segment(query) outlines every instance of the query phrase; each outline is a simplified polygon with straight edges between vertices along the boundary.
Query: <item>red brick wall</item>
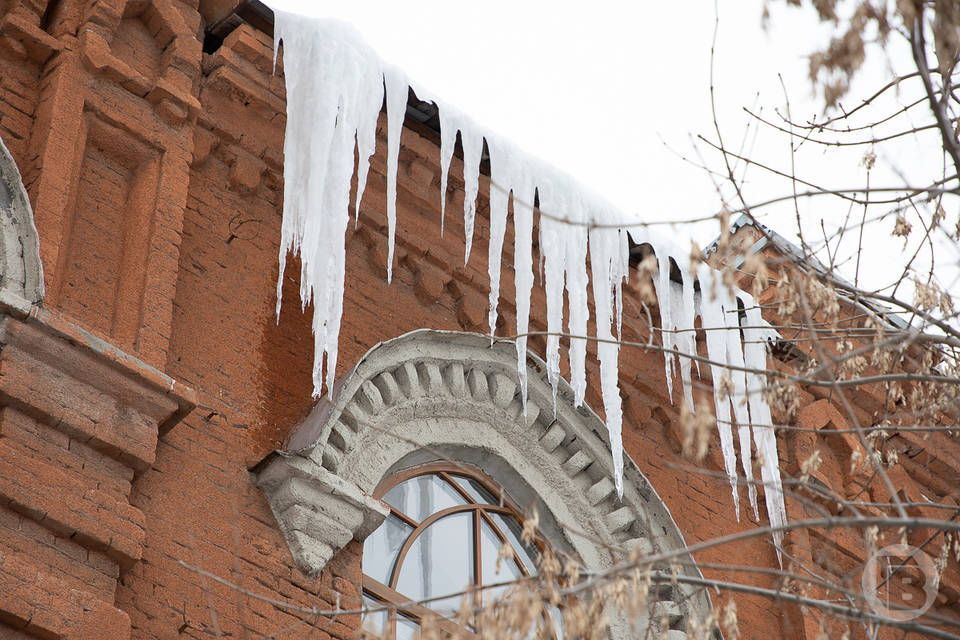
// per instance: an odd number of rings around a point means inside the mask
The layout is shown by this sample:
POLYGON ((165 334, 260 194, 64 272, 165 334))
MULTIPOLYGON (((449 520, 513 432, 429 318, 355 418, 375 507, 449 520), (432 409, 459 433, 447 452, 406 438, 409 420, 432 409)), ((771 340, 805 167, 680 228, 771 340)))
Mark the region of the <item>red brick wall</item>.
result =
MULTIPOLYGON (((63 607, 70 608, 70 586, 83 583, 129 615, 133 638, 258 637, 294 623, 294 616, 207 579, 180 563, 198 566, 259 594, 308 606, 353 608, 359 605, 360 547, 353 542, 315 580, 297 571, 263 495, 251 483, 247 469, 273 450, 311 406, 312 339, 308 312, 300 313, 297 261, 289 262, 283 286, 285 303, 278 323, 274 314, 282 191, 283 84, 271 71, 272 41, 246 26, 233 33, 215 54, 200 56, 198 2, 159 2, 181 20, 133 17, 115 0, 106 18, 90 17, 67 0, 52 21, 61 52, 26 54, 7 35, 0 42, 0 132, 23 171, 34 204, 52 306, 89 331, 129 351, 197 391, 200 407, 160 439, 153 464, 131 478, 77 444, 9 408, 0 413, 0 464, 30 469, 39 484, 68 487, 72 473, 98 478, 102 494, 122 493, 143 516, 143 556, 116 579, 94 554, 0 506, 0 575, 36 564, 48 566, 62 583, 63 607), (171 97, 155 88, 158 76, 181 83, 171 97), (171 47, 182 49, 181 61, 170 67, 171 47), (109 43, 110 59, 89 33, 109 43)), ((347 233, 347 285, 338 367, 341 376, 374 344, 417 328, 486 331, 486 200, 482 197, 471 263, 463 267, 462 184, 458 159, 451 173, 445 236, 440 237, 438 149, 436 143, 407 128, 400 157, 397 246, 393 285, 386 285, 384 120, 357 226, 347 233)), ((746 508, 737 524, 716 442, 698 474, 681 455, 677 406, 666 398, 661 355, 625 348, 621 357, 626 449, 663 498, 689 544, 754 527, 746 508)), ((797 609, 746 596, 736 596, 742 629, 746 638, 805 637, 804 620, 797 609)), ((698 556, 700 562, 772 567, 777 560, 765 539, 712 549, 698 556)), ((514 333, 511 228, 507 236, 498 334, 514 333)), ((356 615, 321 621, 313 637, 350 638, 358 623, 356 615)), ((623 320, 626 340, 647 340, 635 289, 623 320)), ((786 469, 797 470, 806 445, 789 435, 779 440, 786 469)), ((545 331, 543 290, 534 289, 531 331, 545 331)), ((601 408, 597 370, 590 368, 588 404, 601 408)), ((706 576, 741 581, 744 575, 706 568, 706 576)), ((25 15, 41 16, 22 2, 9 2, 25 15)), ((542 354, 544 340, 534 337, 530 348, 542 354)), ((756 584, 774 586, 773 577, 756 576, 756 584)), ((17 632, 0 627, 0 637, 19 637, 17 632)), ((50 604, 49 615, 69 616, 50 604)))
MULTIPOLYGON (((200 390, 203 408, 161 440, 157 464, 136 482, 133 501, 148 514, 146 562, 130 571, 118 593, 118 603, 132 615, 135 630, 149 638, 184 622, 192 627, 212 628, 202 579, 176 565, 179 560, 202 566, 259 593, 311 606, 332 607, 339 591, 344 609, 358 605, 359 558, 355 544, 343 551, 316 581, 306 580, 294 567, 263 497, 251 486, 245 469, 280 444, 287 432, 310 408, 312 349, 309 314, 300 312, 298 262, 288 265, 284 285, 284 306, 278 326, 274 316, 281 187, 282 116, 273 110, 282 104, 282 86, 267 76, 270 42, 246 29, 236 32, 204 66, 212 70, 201 80, 197 146, 202 149, 192 166, 166 372, 200 390), (139 594, 154 594, 147 603, 139 594)), ((463 187, 458 159, 452 169, 445 236, 440 236, 439 152, 435 142, 405 129, 400 161, 397 248, 393 284, 386 284, 385 157, 375 155, 357 226, 350 225, 347 240, 347 285, 337 375, 345 374, 370 347, 418 327, 485 332, 487 299, 485 197, 482 201, 470 265, 463 267, 463 187)), ((677 414, 665 397, 661 356, 626 351, 622 368, 628 425, 641 425, 624 435, 628 450, 666 501, 690 543, 731 531, 732 503, 725 480, 689 476, 679 453, 677 414)), ((220 628, 236 633, 243 624, 263 633, 293 622, 293 618, 210 583, 220 628)), ((745 628, 756 627, 758 638, 781 632, 784 615, 764 601, 742 598, 739 605, 745 628)), ((703 556, 704 561, 758 563, 776 562, 767 545, 746 544, 703 556)), ((507 265, 503 277, 500 333, 513 334, 513 270, 507 265)), ((545 331, 543 290, 534 291, 532 331, 545 331)), ((344 618, 321 633, 348 638, 355 620, 344 618)), ((600 408, 597 371, 591 371, 589 403, 600 408)), ((715 473, 723 467, 715 451, 709 466, 715 473)), ((534 337, 530 347, 542 353, 543 339, 534 337)), ((382 120, 377 149, 386 148, 382 120)), ((509 249, 503 264, 513 265, 509 249)), ((647 337, 629 329, 628 337, 647 337)))

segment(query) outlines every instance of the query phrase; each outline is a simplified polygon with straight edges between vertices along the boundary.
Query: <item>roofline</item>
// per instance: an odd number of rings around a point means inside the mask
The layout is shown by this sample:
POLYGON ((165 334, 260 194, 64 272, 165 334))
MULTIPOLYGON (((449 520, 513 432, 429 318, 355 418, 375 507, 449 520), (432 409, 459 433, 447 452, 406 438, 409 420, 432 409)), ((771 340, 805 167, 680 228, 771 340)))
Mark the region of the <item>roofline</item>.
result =
MULTIPOLYGON (((757 253, 770 245, 797 263, 822 275, 826 275, 848 289, 857 289, 855 285, 833 272, 814 256, 805 254, 802 249, 765 225, 756 221, 752 215, 744 212, 731 226, 730 233, 734 234, 744 227, 749 226, 757 228, 764 236, 746 250, 743 255, 737 257, 735 266, 740 267, 743 263, 747 254, 757 253)), ((861 299, 854 299, 847 295, 839 294, 847 301, 857 307, 879 316, 898 329, 903 330, 908 328, 909 324, 893 312, 890 308, 875 302, 866 302, 861 299)), ((717 251, 719 243, 718 237, 703 250, 706 260, 717 251)))
MULTIPOLYGON (((234 8, 205 29, 204 50, 208 54, 216 51, 229 34, 242 25, 247 24, 273 38, 275 17, 272 9, 259 0, 241 0, 234 8)), ((855 288, 852 284, 834 274, 814 256, 805 256, 801 249, 776 232, 754 220, 751 215, 744 213, 732 225, 731 233, 735 233, 744 226, 754 226, 765 236, 747 250, 751 253, 758 252, 771 245, 784 254, 822 274, 828 274, 845 286, 855 288)), ((404 125, 440 145, 440 128, 439 109, 435 103, 419 99, 414 90, 410 87, 404 125)), ((896 328, 905 329, 909 325, 900 318, 861 302, 850 300, 854 304, 884 317, 896 328)), ((708 259, 718 249, 718 238, 704 249, 704 259, 708 259)), ((481 173, 489 174, 488 159, 485 144, 481 160, 481 173)), ((631 237, 631 255, 639 251, 639 246, 634 244, 631 237)), ((671 268, 671 280, 679 281, 679 274, 671 268)), ((742 265, 745 256, 738 256, 736 266, 742 265)))

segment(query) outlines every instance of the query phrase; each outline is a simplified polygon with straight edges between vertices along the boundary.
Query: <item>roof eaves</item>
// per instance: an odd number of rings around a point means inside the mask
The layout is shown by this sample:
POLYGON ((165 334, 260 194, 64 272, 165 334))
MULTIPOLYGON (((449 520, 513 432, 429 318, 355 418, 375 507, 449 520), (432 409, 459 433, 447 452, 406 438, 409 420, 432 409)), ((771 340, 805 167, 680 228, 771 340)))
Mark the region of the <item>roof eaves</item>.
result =
MULTIPOLYGON (((768 227, 756 221, 749 214, 743 213, 731 226, 731 235, 744 227, 751 226, 759 230, 764 236, 747 250, 745 254, 757 253, 766 247, 771 246, 788 258, 792 259, 795 263, 822 275, 827 275, 843 287, 850 289, 857 289, 854 285, 828 268, 813 255, 805 254, 799 247, 768 227)), ((875 302, 868 303, 845 294, 839 294, 846 301, 863 310, 880 316, 896 328, 903 330, 909 326, 907 322, 893 313, 890 308, 875 302)), ((704 254, 707 259, 717 251, 719 239, 716 239, 704 249, 704 254)), ((737 257, 737 267, 743 263, 745 256, 737 257)))

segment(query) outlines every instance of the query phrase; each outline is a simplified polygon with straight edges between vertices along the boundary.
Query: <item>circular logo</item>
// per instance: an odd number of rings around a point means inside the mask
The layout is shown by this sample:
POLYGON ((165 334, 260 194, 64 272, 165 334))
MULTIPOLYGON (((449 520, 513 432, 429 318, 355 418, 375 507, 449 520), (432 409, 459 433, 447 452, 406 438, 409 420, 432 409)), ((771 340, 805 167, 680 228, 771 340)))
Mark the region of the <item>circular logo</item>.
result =
POLYGON ((934 562, 930 556, 917 547, 903 544, 893 544, 880 549, 869 557, 864 567, 861 583, 864 595, 872 610, 880 616, 899 621, 908 621, 917 618, 930 608, 937 594, 938 577, 934 562), (925 599, 920 603, 921 593, 925 599))

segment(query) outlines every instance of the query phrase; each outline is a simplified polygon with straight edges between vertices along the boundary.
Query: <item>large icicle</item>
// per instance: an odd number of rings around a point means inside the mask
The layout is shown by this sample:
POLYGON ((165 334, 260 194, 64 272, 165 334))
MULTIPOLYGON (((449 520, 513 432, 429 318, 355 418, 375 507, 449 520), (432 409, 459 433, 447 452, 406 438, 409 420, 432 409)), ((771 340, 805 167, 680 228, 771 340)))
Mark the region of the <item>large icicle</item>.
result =
POLYGON ((314 303, 313 327, 315 343, 314 390, 318 396, 324 383, 324 358, 326 362, 326 381, 328 388, 332 386, 336 370, 337 348, 342 311, 345 258, 345 233, 349 218, 350 183, 354 170, 354 155, 358 133, 362 130, 361 163, 368 161, 370 131, 376 131, 376 119, 383 96, 383 77, 380 61, 353 29, 343 23, 309 19, 277 11, 275 42, 283 41, 285 51, 284 70, 290 98, 287 105, 287 128, 284 146, 285 161, 284 178, 286 184, 280 244, 277 313, 282 301, 282 285, 287 253, 292 250, 301 256, 301 281, 300 294, 303 305, 314 303), (333 47, 328 45, 332 40, 346 45, 333 47))
POLYGON ((729 298, 725 285, 711 268, 701 264, 698 269, 698 279, 701 286, 700 313, 705 331, 708 357, 712 361, 710 367, 712 375, 717 424, 725 470, 731 486, 736 516, 739 521, 739 497, 736 464, 736 454, 733 442, 730 406, 730 400, 723 392, 723 381, 727 375, 728 365, 727 332, 725 328, 724 311, 725 303, 729 298))
MULTIPOLYGON (((773 534, 778 558, 782 565, 781 548, 784 534, 782 529, 787 523, 786 510, 779 467, 779 458, 770 409, 763 395, 766 382, 762 376, 749 371, 746 375, 747 381, 747 400, 761 468, 761 477, 764 487, 765 502, 770 526, 774 528, 773 534)), ((748 369, 763 370, 767 368, 767 341, 772 337, 773 331, 763 319, 759 308, 749 304, 746 309, 746 321, 743 331, 745 364, 748 369)))
POLYGON ((595 229, 590 232, 591 265, 596 323, 597 348, 600 364, 601 390, 608 433, 613 458, 615 485, 618 496, 622 496, 623 488, 622 479, 623 473, 622 424, 622 404, 618 384, 618 361, 619 345, 614 341, 611 330, 613 305, 611 279, 611 267, 616 265, 615 261, 620 262, 618 257, 621 231, 616 229, 595 229))
MULTIPOLYGON (((381 106, 387 97, 387 206, 390 278, 396 225, 396 195, 401 131, 410 84, 401 71, 384 64, 349 26, 333 21, 311 19, 276 11, 276 42, 283 41, 288 102, 284 174, 285 183, 276 306, 279 315, 286 255, 291 251, 301 256, 300 297, 304 307, 312 302, 315 344, 314 393, 334 382, 344 290, 345 234, 349 218, 350 182, 355 168, 357 173, 356 211, 363 195, 381 106)), ((514 258, 517 317, 517 364, 524 402, 526 397, 526 350, 533 279, 533 200, 539 196, 541 215, 539 228, 540 266, 547 302, 547 374, 556 394, 560 371, 559 333, 564 330, 564 291, 569 307, 571 385, 578 405, 586 389, 585 362, 589 301, 586 261, 590 263, 602 396, 618 491, 622 491, 621 399, 618 384, 619 345, 613 340, 613 327, 620 336, 623 284, 629 268, 628 230, 609 225, 625 218, 601 198, 581 188, 568 176, 532 158, 484 130, 456 110, 438 103, 440 123, 441 215, 445 215, 447 182, 458 134, 463 150, 465 261, 470 258, 479 184, 479 170, 485 137, 491 164, 491 239, 488 249, 491 333, 496 327, 503 242, 512 192, 515 241, 514 258)), ((745 302, 747 321, 741 341, 736 302, 712 269, 700 264, 696 276, 700 283, 699 314, 706 334, 724 466, 731 483, 738 518, 737 459, 732 433, 733 417, 738 427, 744 475, 750 480, 750 429, 759 454, 768 515, 775 528, 787 523, 770 408, 762 396, 763 377, 736 368, 766 369, 765 340, 773 333, 751 301, 745 302)), ((687 254, 649 236, 648 230, 630 226, 636 242, 651 242, 661 269, 654 282, 659 300, 668 392, 672 399, 672 379, 678 369, 687 404, 693 408, 691 356, 696 355, 695 321, 698 314, 693 274, 685 274, 679 287, 669 280, 671 260, 679 264, 687 254)), ((756 511, 755 492, 750 497, 756 511)))
POLYGON ((370 99, 357 105, 359 121, 359 125, 356 132, 358 157, 357 176, 357 190, 355 198, 355 224, 359 224, 359 214, 362 197, 365 190, 370 164, 370 159, 375 152, 376 138, 376 125, 379 116, 380 108, 376 101, 383 102, 383 92, 382 88, 370 95, 370 99))
POLYGON ((487 143, 490 159, 490 191, 489 198, 490 220, 490 238, 488 248, 488 274, 490 287, 488 321, 491 337, 496 333, 496 326, 500 287, 502 252, 507 220, 509 197, 509 179, 520 172, 514 165, 515 157, 507 150, 500 154, 500 145, 492 140, 492 134, 487 134, 487 143))
POLYGON ((693 399, 691 369, 694 362, 691 357, 696 355, 696 336, 694 330, 696 313, 695 304, 695 298, 694 279, 691 273, 687 272, 683 276, 682 288, 680 297, 681 303, 678 326, 681 331, 676 338, 676 344, 681 355, 680 360, 680 368, 684 394, 686 400, 691 411, 695 408, 693 399))
POLYGON ((653 280, 657 297, 661 323, 661 344, 664 350, 664 363, 668 397, 672 403, 673 367, 675 359, 673 354, 675 341, 676 329, 675 320, 672 313, 674 306, 672 299, 672 288, 670 278, 670 257, 664 250, 657 255, 658 263, 658 276, 653 280))
MULTIPOLYGON (((579 407, 583 403, 586 390, 586 339, 589 316, 587 292, 587 282, 586 261, 588 246, 587 234, 583 232, 566 234, 566 284, 569 313, 568 325, 571 336, 569 350, 570 372, 570 382, 574 392, 574 405, 579 407)), ((599 285, 609 286, 609 282, 598 283, 594 281, 594 296, 599 285)))
POLYGON ((726 325, 726 338, 728 362, 732 367, 729 372, 733 387, 731 400, 738 431, 741 459, 741 465, 748 490, 748 497, 756 519, 759 520, 756 488, 753 482, 750 423, 749 413, 746 399, 747 391, 743 347, 740 334, 739 308, 736 300, 730 300, 730 308, 724 308, 724 317, 726 325))
POLYGON ((387 206, 388 236, 387 278, 388 284, 392 281, 392 270, 395 245, 397 177, 401 136, 408 98, 409 84, 405 74, 396 67, 385 65, 383 74, 385 83, 388 127, 387 138, 387 206))
POLYGON ((463 175, 465 196, 464 201, 465 253, 464 265, 469 261, 473 240, 477 198, 479 191, 479 169, 482 156, 484 137, 483 131, 455 109, 446 105, 438 105, 441 128, 441 229, 443 229, 445 213, 446 197, 450 166, 454 153, 456 138, 459 131, 463 155, 463 175))
POLYGON ((465 250, 464 265, 468 263, 473 241, 477 200, 479 189, 479 171, 483 147, 483 135, 475 127, 461 126, 460 133, 463 150, 464 192, 464 210, 465 250))
POLYGON ((534 279, 532 257, 533 225, 533 207, 535 188, 525 175, 522 181, 513 188, 514 260, 517 316, 516 317, 518 378, 520 382, 522 402, 526 416, 527 383, 527 367, 526 360, 527 334, 529 327, 530 300, 534 279))

